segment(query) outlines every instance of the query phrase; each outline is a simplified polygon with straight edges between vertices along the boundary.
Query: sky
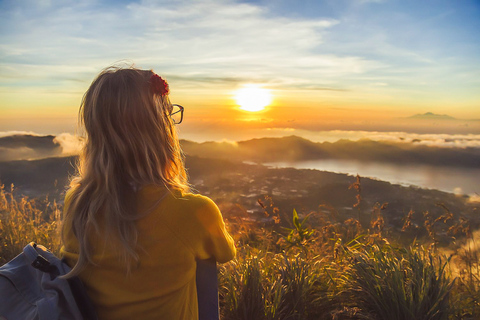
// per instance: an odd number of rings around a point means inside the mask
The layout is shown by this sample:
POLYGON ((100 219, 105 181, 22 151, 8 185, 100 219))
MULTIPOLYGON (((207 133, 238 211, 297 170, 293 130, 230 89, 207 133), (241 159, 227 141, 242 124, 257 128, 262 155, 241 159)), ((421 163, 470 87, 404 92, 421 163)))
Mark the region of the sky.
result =
POLYGON ((480 134, 480 0, 353 0, 297 1, 287 0, 243 1, 224 0, 194 1, 181 0, 157 1, 0 0, 0 131, 31 131, 39 133, 73 132, 81 98, 95 76, 104 68, 113 64, 130 65, 155 71, 170 83, 172 102, 185 106, 185 119, 179 128, 180 136, 193 139, 238 139, 269 134, 288 134, 359 130, 363 131, 470 134, 480 134), (237 90, 252 84, 268 90, 272 95, 272 103, 259 113, 241 110, 234 97, 237 90), (426 112, 456 118, 447 120, 436 117, 421 120, 408 118, 426 112))

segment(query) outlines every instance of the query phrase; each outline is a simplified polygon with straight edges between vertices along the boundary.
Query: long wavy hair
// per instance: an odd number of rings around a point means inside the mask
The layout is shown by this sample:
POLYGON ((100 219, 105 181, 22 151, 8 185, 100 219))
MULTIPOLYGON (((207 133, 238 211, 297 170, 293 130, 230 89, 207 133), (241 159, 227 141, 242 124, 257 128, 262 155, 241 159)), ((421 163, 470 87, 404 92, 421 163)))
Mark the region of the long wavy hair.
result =
POLYGON ((176 189, 188 191, 189 187, 184 164, 184 159, 172 120, 169 115, 172 107, 167 94, 163 96, 151 90, 150 79, 154 73, 149 70, 110 67, 102 71, 93 82, 83 97, 79 113, 80 124, 85 129, 85 143, 77 165, 78 175, 72 179, 69 192, 69 203, 66 209, 66 220, 70 223, 79 244, 79 259, 69 275, 77 275, 88 264, 93 262, 93 248, 90 235, 96 235, 119 250, 119 256, 129 273, 134 262, 138 262, 137 245, 138 234, 134 222, 146 213, 137 212, 135 194, 137 189, 149 184, 164 186, 169 190, 176 189))

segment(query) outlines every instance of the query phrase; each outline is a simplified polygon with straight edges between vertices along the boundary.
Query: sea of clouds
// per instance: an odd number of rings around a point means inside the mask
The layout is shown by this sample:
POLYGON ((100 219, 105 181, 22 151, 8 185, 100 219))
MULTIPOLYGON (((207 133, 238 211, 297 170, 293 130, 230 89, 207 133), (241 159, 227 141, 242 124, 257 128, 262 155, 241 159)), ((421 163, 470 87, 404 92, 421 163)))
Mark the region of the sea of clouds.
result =
POLYGON ((287 135, 298 135, 314 142, 335 142, 344 139, 352 141, 367 140, 421 145, 438 147, 459 148, 468 148, 466 147, 480 148, 480 134, 427 134, 400 132, 361 131, 334 130, 328 131, 310 131, 289 128, 285 129, 272 129, 268 130, 272 136, 287 135))
MULTIPOLYGON (((258 137, 279 137, 293 135, 299 136, 314 142, 329 142, 333 143, 342 140, 358 141, 358 142, 367 140, 396 143, 400 143, 411 146, 418 145, 433 147, 452 148, 480 148, 480 134, 424 134, 400 132, 354 131, 344 131, 340 130, 324 131, 319 131, 315 132, 311 131, 294 129, 271 129, 257 132, 258 137)), ((69 156, 78 154, 82 148, 84 139, 82 137, 69 133, 63 133, 56 135, 41 135, 30 131, 5 131, 0 133, 0 161, 27 160, 32 160, 50 157, 69 156), (51 139, 51 143, 47 144, 45 140, 51 139)), ((219 142, 229 142, 236 145, 236 141, 227 139, 218 139, 219 142)))

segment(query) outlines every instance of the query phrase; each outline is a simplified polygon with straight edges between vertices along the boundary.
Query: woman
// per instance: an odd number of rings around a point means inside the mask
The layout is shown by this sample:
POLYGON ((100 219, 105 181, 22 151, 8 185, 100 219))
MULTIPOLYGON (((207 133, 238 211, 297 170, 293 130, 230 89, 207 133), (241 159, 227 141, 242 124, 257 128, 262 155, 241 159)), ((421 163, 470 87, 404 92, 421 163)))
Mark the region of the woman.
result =
POLYGON ((86 133, 86 142, 79 160, 78 176, 73 179, 65 200, 62 255, 73 269, 68 276, 79 276, 95 306, 100 319, 198 319, 198 309, 195 277, 197 260, 214 259, 219 262, 227 262, 235 256, 235 248, 232 239, 226 230, 221 214, 215 204, 205 196, 190 194, 182 154, 172 118, 183 116, 183 107, 170 104, 168 83, 150 70, 109 68, 101 72, 84 95, 80 110, 80 117, 86 133))

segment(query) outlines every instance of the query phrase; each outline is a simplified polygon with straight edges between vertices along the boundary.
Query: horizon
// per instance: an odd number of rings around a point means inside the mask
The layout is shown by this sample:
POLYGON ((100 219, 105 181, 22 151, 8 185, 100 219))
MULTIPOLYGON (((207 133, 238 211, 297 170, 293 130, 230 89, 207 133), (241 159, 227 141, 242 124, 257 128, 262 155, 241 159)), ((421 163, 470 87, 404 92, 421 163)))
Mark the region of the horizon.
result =
MULTIPOLYGON (((409 187, 434 189, 466 197, 469 202, 479 202, 478 177, 480 173, 478 166, 478 159, 480 147, 480 135, 429 135, 371 132, 326 132, 321 142, 316 142, 297 136, 266 138, 257 138, 245 141, 195 142, 181 139, 180 143, 184 152, 187 157, 220 161, 225 160, 238 165, 249 164, 260 164, 269 168, 278 168, 289 167, 297 169, 311 169, 374 179, 409 187)), ((14 136, 0 132, 0 163, 7 168, 12 165, 22 167, 27 159, 30 168, 64 158, 78 155, 83 142, 76 136, 65 133, 55 136, 47 136, 24 132, 15 132, 14 136)), ((3 173, 9 176, 9 169, 3 173)))
MULTIPOLYGON (((245 121, 235 122, 216 121, 212 122, 190 121, 187 108, 183 123, 176 126, 179 139, 183 139, 197 142, 216 141, 240 141, 258 138, 281 137, 295 135, 316 142, 328 141, 332 142, 341 139, 355 140, 373 137, 374 140, 387 136, 387 140, 399 140, 406 136, 414 136, 420 139, 446 139, 455 141, 467 136, 469 140, 480 140, 480 120, 467 120, 457 119, 447 115, 440 115, 429 112, 402 118, 393 118, 388 121, 375 122, 371 121, 354 121, 348 122, 341 120, 327 122, 321 121, 311 124, 293 125, 294 121, 288 121, 287 126, 277 126, 273 123, 264 121, 249 123, 245 121)), ((15 120, 0 118, 0 137, 17 134, 48 135, 60 135, 64 134, 77 135, 82 135, 82 129, 78 125, 78 119, 74 116, 64 118, 40 118, 32 119, 24 118, 15 120)))
POLYGON ((270 135, 272 131, 289 133, 298 132, 312 137, 315 133, 335 130, 421 133, 480 134, 480 76, 480 43, 478 39, 480 4, 475 1, 443 1, 430 5, 413 1, 381 0, 308 1, 300 3, 289 1, 211 1, 193 2, 133 1, 129 2, 93 1, 86 3, 47 1, 32 2, 0 1, 1 32, 0 99, 0 131, 31 131, 43 134, 74 133, 79 103, 91 81, 100 70, 119 61, 155 71, 168 80, 171 88, 171 101, 185 106, 185 122, 179 128, 181 138, 204 136, 206 140, 239 140, 270 135), (240 89, 254 85, 270 92, 272 101, 263 110, 256 112, 245 111, 234 97, 240 89), (434 117, 421 121, 409 117, 428 114, 445 115, 456 119, 434 117))

